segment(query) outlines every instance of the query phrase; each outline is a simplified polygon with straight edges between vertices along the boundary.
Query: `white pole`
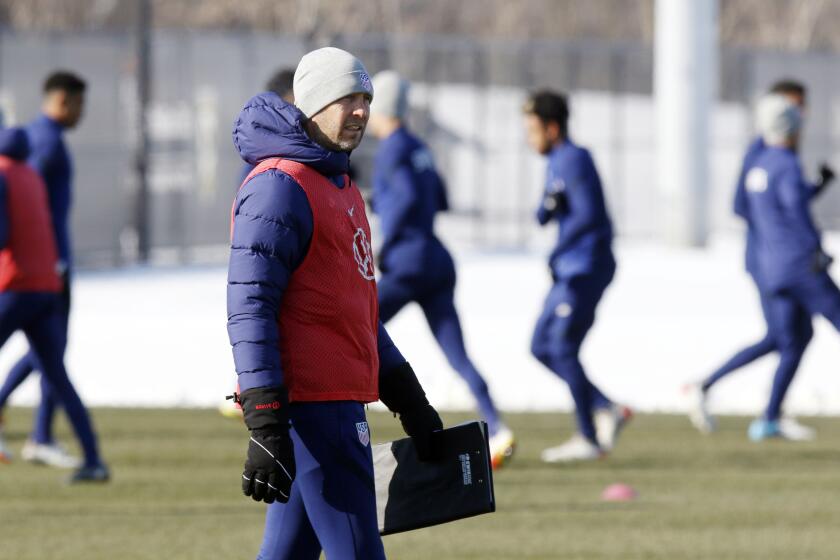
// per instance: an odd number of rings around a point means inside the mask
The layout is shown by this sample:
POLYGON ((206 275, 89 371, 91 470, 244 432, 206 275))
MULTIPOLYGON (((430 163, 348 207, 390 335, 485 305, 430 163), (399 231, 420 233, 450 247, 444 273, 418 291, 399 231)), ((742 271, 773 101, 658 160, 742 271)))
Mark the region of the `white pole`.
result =
POLYGON ((657 184, 663 205, 662 226, 667 241, 675 245, 701 247, 705 245, 708 235, 708 215, 707 200, 710 133, 713 102, 717 91, 717 0, 656 0, 655 20, 654 85, 657 128, 657 184))

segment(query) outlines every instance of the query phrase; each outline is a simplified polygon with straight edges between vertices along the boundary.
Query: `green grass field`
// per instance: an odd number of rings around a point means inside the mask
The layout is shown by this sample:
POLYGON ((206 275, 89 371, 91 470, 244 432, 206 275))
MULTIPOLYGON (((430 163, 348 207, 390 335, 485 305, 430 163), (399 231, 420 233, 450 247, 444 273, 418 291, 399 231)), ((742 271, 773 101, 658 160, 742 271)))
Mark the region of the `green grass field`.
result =
MULTIPOLYGON (((524 414, 507 416, 521 441, 516 461, 496 475, 497 513, 384 539, 390 559, 669 559, 837 559, 840 549, 840 419, 809 419, 820 435, 817 443, 750 443, 745 439, 746 418, 722 418, 720 432, 712 437, 697 435, 682 416, 637 416, 611 459, 592 464, 562 467, 540 464, 538 457, 541 448, 558 443, 570 427, 570 418, 564 415, 524 414), (641 497, 633 503, 609 504, 598 501, 602 488, 620 480, 638 489, 641 497)), ((18 463, 0 467, 0 560, 254 559, 261 538, 263 507, 240 495, 239 476, 246 441, 244 427, 209 410, 100 409, 93 412, 104 450, 114 472, 111 485, 70 487, 63 484, 64 472, 18 463)), ((30 423, 31 409, 9 409, 6 434, 18 452, 30 423)), ((399 425, 389 414, 369 414, 375 442, 400 437, 399 425)), ((465 415, 446 415, 449 424, 465 420, 465 415)), ((65 424, 58 431, 66 442, 69 438, 65 424)))

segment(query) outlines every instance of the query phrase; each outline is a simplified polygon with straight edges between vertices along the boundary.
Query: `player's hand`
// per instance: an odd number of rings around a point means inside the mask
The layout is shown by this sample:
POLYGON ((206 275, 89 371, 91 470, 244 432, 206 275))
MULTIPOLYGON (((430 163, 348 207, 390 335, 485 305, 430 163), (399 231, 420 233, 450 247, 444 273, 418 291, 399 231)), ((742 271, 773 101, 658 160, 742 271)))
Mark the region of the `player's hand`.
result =
POLYGON ((293 444, 287 430, 286 433, 261 430, 252 430, 250 437, 249 446, 242 476, 242 489, 244 494, 251 497, 256 501, 263 501, 269 504, 276 501, 284 503, 288 501, 295 476, 295 468, 293 444))
POLYGON ((827 271, 830 267, 834 260, 832 256, 826 253, 822 249, 818 249, 815 254, 813 260, 813 268, 814 272, 822 272, 827 271))
POLYGON ((833 181, 835 177, 835 173, 831 167, 826 163, 822 163, 819 168, 819 179, 818 186, 822 188, 826 187, 833 181))
POLYGON ((436 455, 433 443, 432 433, 442 428, 442 422, 437 412, 430 404, 412 368, 407 361, 380 375, 380 399, 391 411, 399 415, 400 420, 407 435, 411 437, 416 449, 419 459, 423 461, 434 459, 436 455))
POLYGON ((443 428, 442 422, 438 413, 429 403, 416 409, 405 412, 400 415, 400 420, 404 430, 413 441, 418 457, 422 461, 430 461, 436 458, 435 448, 433 444, 433 433, 443 428))
POLYGON ((565 192, 557 190, 546 194, 543 200, 543 206, 548 213, 553 216, 553 215, 564 214, 568 212, 568 203, 565 192))
POLYGON ((245 422, 250 431, 249 445, 242 478, 242 491, 247 496, 251 496, 254 500, 269 503, 276 501, 284 503, 288 501, 296 472, 293 445, 289 432, 289 424, 288 397, 285 389, 281 387, 264 387, 246 390, 239 397, 245 422))

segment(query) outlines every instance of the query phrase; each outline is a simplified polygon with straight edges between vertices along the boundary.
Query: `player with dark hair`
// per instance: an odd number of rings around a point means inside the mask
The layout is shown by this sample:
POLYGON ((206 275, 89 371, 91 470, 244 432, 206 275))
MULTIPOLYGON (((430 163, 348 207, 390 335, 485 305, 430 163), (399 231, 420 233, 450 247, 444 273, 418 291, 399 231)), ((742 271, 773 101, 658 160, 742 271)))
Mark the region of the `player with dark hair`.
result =
POLYGON ((232 210, 232 240, 228 279, 228 329, 241 391, 239 398, 250 437, 242 484, 244 494, 269 504, 260 559, 318 560, 323 549, 327 558, 384 559, 384 549, 378 531, 372 455, 364 404, 379 399, 398 416, 422 461, 434 457, 432 432, 443 428, 438 414, 429 403, 415 373, 393 344, 379 319, 370 230, 361 194, 348 176, 349 154, 362 141, 374 92, 369 75, 358 58, 337 48, 322 48, 304 55, 295 73, 295 107, 269 91, 250 99, 235 124, 233 140, 243 159, 256 167, 240 188, 232 210))
MULTIPOLYGON (((64 408, 84 450, 84 462, 72 476, 69 482, 103 482, 108 480, 109 473, 99 456, 96 439, 88 415, 65 370, 63 359, 66 340, 66 308, 62 295, 63 283, 57 271, 58 255, 45 186, 41 178, 26 162, 29 151, 28 138, 22 129, 0 130, 0 348, 17 329, 23 331, 31 347, 31 356, 48 382, 52 394, 64 408)), ((0 459, 8 459, 8 452, 0 438, 0 459)))
MULTIPOLYGON (((75 128, 83 116, 86 87, 85 81, 71 72, 57 71, 47 77, 43 86, 42 114, 25 128, 31 148, 28 163, 40 174, 46 185, 59 259, 59 270, 62 286, 62 311, 64 335, 66 341, 71 298, 72 248, 70 229, 70 213, 72 201, 72 162, 63 137, 64 131, 75 128)), ((34 430, 22 451, 22 457, 28 461, 63 468, 74 468, 79 466, 79 459, 69 454, 55 441, 52 430, 56 401, 47 377, 41 376, 41 403, 37 409, 34 430)), ((10 395, 38 365, 35 354, 30 350, 11 370, 0 390, 0 411, 4 407, 10 395)))
POLYGON ((579 360, 579 352, 585 336, 593 324, 597 305, 615 273, 616 265, 612 250, 613 232, 598 174, 589 151, 571 142, 568 131, 569 108, 565 95, 549 91, 540 91, 529 97, 524 108, 527 141, 535 151, 548 157, 548 168, 544 193, 536 214, 539 224, 544 226, 555 220, 558 224, 558 240, 549 260, 553 284, 545 301, 544 310, 537 322, 531 345, 531 354, 568 384, 574 401, 578 432, 566 443, 543 451, 542 459, 550 463, 597 459, 613 448, 618 434, 632 414, 629 408, 612 403, 587 377, 579 360))
MULTIPOLYGON (((694 426, 703 433, 709 433, 715 431, 716 423, 712 415, 708 412, 707 399, 709 391, 716 383, 733 372, 772 352, 780 351, 773 330, 769 306, 769 295, 765 289, 759 273, 757 259, 758 242, 754 224, 747 202, 747 192, 745 180, 748 172, 766 147, 763 137, 759 134, 749 146, 743 160, 735 190, 734 211, 746 223, 745 267, 757 289, 766 326, 765 336, 757 342, 739 351, 720 367, 700 383, 688 385, 686 389, 690 400, 689 418, 694 426)), ((794 80, 784 79, 773 84, 767 93, 781 95, 798 107, 804 115, 807 104, 807 90, 804 84, 794 80)), ((781 429, 788 439, 809 439, 813 437, 813 430, 802 425, 792 418, 781 418, 780 423, 781 429)), ((826 164, 822 164, 819 169, 819 179, 811 188, 812 197, 818 195, 834 180, 834 171, 826 164)), ((771 399, 781 402, 783 395, 773 394, 771 399)), ((780 389, 780 385, 774 383, 774 390, 780 389)))
POLYGON ((434 233, 434 221, 436 213, 449 209, 445 186, 437 171, 430 151, 407 127, 409 84, 393 71, 383 71, 372 79, 378 96, 371 106, 370 129, 380 141, 374 162, 373 185, 373 209, 380 217, 383 236, 379 264, 382 275, 378 283, 380 318, 385 324, 409 303, 416 302, 420 305, 434 336, 450 364, 467 383, 488 426, 492 465, 498 469, 513 453, 515 443, 512 431, 503 423, 491 397, 486 383, 467 354, 459 318, 454 303, 456 271, 452 257, 434 233))

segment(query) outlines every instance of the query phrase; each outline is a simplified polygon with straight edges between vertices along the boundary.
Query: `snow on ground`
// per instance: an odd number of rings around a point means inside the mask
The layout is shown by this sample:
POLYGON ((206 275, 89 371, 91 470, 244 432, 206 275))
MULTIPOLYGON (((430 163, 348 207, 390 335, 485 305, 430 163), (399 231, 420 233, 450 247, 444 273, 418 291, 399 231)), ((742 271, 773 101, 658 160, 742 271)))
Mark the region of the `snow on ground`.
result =
MULTIPOLYGON (((686 408, 680 386, 708 373, 736 350, 764 335, 756 294, 742 267, 742 245, 737 237, 719 239, 707 250, 672 249, 655 243, 618 243, 619 270, 599 309, 598 320, 584 347, 583 362, 592 378, 609 396, 643 411, 679 412, 686 408)), ((223 267, 191 267, 187 268, 139 268, 79 273, 75 284, 68 368, 85 401, 93 406, 216 406, 236 382, 225 327, 225 271, 223 267)), ((570 400, 566 387, 528 354, 530 335, 550 282, 543 252, 491 253, 463 250, 455 252, 459 268, 457 299, 470 352, 503 410, 569 410, 570 400)), ((466 387, 448 366, 432 338, 418 307, 412 305, 401 312, 388 326, 389 333, 413 365, 434 404, 443 409, 466 409, 473 405, 466 387)), ((816 320, 816 334, 789 395, 787 411, 796 414, 840 414, 840 336, 821 318, 816 320)), ((765 404, 776 359, 770 355, 721 383, 713 392, 713 407, 717 412, 756 414, 765 404)), ((0 371, 7 371, 26 346, 18 334, 0 351, 0 371)), ((12 404, 31 404, 37 400, 37 386, 32 378, 13 396, 12 404)), ((827 247, 840 249, 840 237, 832 237, 827 247)))

